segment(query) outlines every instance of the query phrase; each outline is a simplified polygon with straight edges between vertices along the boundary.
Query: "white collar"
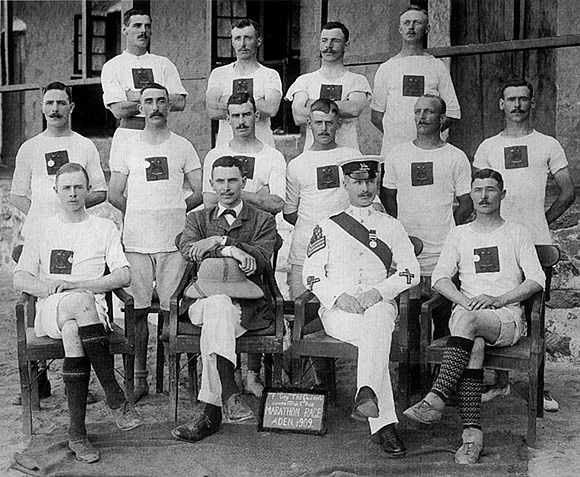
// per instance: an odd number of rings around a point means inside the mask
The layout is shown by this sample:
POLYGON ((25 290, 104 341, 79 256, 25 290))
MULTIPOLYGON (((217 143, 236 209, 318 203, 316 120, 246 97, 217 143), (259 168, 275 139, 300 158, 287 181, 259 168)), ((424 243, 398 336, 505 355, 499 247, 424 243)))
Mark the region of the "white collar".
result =
POLYGON ((366 207, 357 207, 350 205, 346 210, 347 213, 353 217, 358 220, 365 219, 371 216, 375 211, 372 204, 366 207))
MULTIPOLYGON (((243 207, 243 201, 239 201, 241 202, 235 207, 233 209, 236 213, 236 217, 238 217, 243 207)), ((218 203, 218 211, 217 216, 219 217, 223 215, 223 213, 227 208, 222 205, 218 203)))

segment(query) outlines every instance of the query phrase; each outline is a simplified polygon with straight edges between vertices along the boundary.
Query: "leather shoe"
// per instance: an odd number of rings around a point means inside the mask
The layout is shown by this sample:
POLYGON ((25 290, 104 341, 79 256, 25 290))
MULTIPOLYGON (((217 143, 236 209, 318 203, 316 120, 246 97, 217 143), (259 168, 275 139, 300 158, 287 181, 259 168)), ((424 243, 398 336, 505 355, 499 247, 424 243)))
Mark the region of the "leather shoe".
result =
MULTIPOLYGON (((390 424, 380 429, 376 434, 373 434, 373 436, 377 435, 380 439, 380 444, 384 452, 386 452, 390 458, 397 458, 405 456, 407 452, 406 447, 398 435, 395 424, 390 424)), ((371 440, 376 443, 376 439, 371 436, 371 440)))
POLYGON ((372 389, 367 386, 363 386, 357 394, 351 416, 355 420, 365 421, 369 418, 378 418, 379 414, 378 401, 376 395, 372 389))
POLYGON ((208 436, 217 432, 220 428, 222 419, 220 413, 218 418, 211 419, 207 414, 202 414, 200 417, 176 428, 171 431, 172 436, 177 439, 189 442, 195 442, 203 439, 208 436))

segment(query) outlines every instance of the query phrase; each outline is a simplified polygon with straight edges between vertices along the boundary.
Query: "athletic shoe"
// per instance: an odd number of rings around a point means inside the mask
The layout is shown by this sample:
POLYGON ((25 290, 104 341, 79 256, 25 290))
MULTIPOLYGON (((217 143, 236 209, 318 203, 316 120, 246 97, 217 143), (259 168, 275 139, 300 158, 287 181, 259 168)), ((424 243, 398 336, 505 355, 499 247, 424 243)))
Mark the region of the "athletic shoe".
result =
POLYGON ((141 418, 134 408, 132 404, 126 401, 117 409, 111 409, 111 412, 116 423, 119 429, 125 431, 131 430, 138 427, 142 425, 142 422, 141 418))
POLYGON ((543 400, 543 406, 545 411, 550 412, 557 412, 559 409, 559 405, 557 401, 553 398, 551 396, 549 392, 550 391, 544 391, 543 400))
POLYGON ((261 381, 259 375, 254 371, 247 370, 246 383, 244 387, 245 391, 259 398, 261 397, 264 390, 264 386, 261 381))
POLYGON ((504 387, 492 387, 486 392, 482 393, 481 402, 484 403, 488 402, 498 397, 505 397, 511 394, 511 387, 509 383, 504 387))
POLYGON ((234 394, 227 399, 227 400, 223 402, 222 411, 222 420, 226 423, 239 423, 256 418, 253 412, 243 401, 240 394, 234 394))
POLYGON ((414 421, 425 424, 432 424, 440 421, 442 416, 443 410, 438 409, 424 399, 409 408, 402 413, 408 418, 414 421))

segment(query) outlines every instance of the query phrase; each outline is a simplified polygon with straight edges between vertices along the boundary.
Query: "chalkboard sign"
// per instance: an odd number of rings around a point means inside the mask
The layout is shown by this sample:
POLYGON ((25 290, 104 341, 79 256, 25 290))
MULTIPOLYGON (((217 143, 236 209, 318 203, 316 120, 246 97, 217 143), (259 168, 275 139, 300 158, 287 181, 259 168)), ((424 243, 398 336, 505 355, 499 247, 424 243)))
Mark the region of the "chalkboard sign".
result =
POLYGON ((327 397, 324 391, 289 389, 267 388, 263 393, 260 407, 258 429, 260 431, 272 431, 302 433, 320 435, 324 435, 326 431, 327 397))

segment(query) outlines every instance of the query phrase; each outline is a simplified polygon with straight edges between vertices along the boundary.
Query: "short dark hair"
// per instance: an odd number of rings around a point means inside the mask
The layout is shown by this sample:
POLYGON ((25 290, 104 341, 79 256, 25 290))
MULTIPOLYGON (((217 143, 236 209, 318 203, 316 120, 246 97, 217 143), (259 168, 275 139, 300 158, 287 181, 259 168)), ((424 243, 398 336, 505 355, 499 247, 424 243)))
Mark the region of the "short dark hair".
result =
POLYGON ((80 164, 72 162, 69 162, 60 167, 57 172, 55 178, 55 183, 58 184, 58 180, 60 176, 67 173, 82 172, 86 180, 87 188, 90 184, 89 177, 87 172, 85 168, 80 164))
POLYGON ((212 165, 212 178, 213 176, 213 170, 218 167, 223 167, 228 168, 235 167, 239 169, 242 177, 245 177, 243 165, 239 159, 234 156, 222 156, 216 160, 212 165))
POLYGON ((510 87, 524 87, 524 86, 528 88, 530 92, 530 98, 533 98, 534 94, 533 86, 530 82, 523 78, 511 78, 505 82, 502 87, 501 94, 501 98, 504 99, 504 94, 506 89, 510 87))
POLYGON ((343 34, 345 38, 345 42, 349 42, 349 37, 350 35, 349 30, 343 23, 336 21, 332 21, 327 23, 321 28, 321 31, 324 30, 340 29, 343 34))
POLYGON ((71 87, 68 86, 61 82, 51 82, 43 88, 43 97, 48 91, 53 90, 60 90, 65 92, 66 93, 70 103, 72 103, 72 91, 71 87))
POLYGON ((426 10, 420 6, 419 5, 411 4, 402 11, 399 16, 400 17, 406 13, 410 11, 418 11, 424 14, 427 18, 427 20, 429 20, 429 16, 427 10, 426 10))
POLYGON ((151 17, 150 12, 144 9, 136 8, 131 8, 124 13, 123 17, 123 21, 125 26, 129 26, 131 17, 134 16, 143 15, 148 16, 151 21, 151 17))
POLYGON ((165 91, 166 94, 169 99, 169 93, 166 87, 158 83, 152 82, 154 83, 150 83, 146 84, 141 88, 140 92, 141 96, 145 90, 150 89, 154 89, 161 90, 165 91))
POLYGON ((426 93, 426 94, 421 95, 423 96, 421 97, 434 99, 438 100, 440 107, 440 114, 446 114, 446 103, 444 99, 438 95, 426 93))
POLYGON ((328 99, 317 99, 311 104, 310 108, 310 112, 320 111, 326 114, 334 113, 338 118, 339 114, 339 108, 335 101, 328 99))
POLYGON ((227 104, 227 110, 229 114, 229 106, 233 104, 237 105, 241 105, 245 104, 249 102, 252 104, 254 112, 257 112, 256 104, 253 96, 245 92, 240 93, 235 93, 231 95, 228 99, 227 104))
POLYGON ((504 183, 502 175, 498 171, 488 168, 478 170, 473 174, 472 179, 472 184, 477 179, 488 179, 490 178, 495 180, 502 191, 504 190, 504 183))
POLYGON ((241 19, 233 21, 232 24, 231 29, 237 28, 240 29, 245 28, 251 26, 255 29, 256 35, 259 39, 262 36, 260 27, 258 23, 250 19, 245 18, 247 19, 241 19))

